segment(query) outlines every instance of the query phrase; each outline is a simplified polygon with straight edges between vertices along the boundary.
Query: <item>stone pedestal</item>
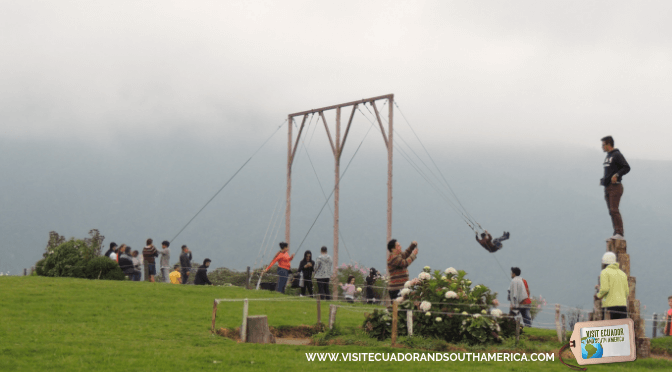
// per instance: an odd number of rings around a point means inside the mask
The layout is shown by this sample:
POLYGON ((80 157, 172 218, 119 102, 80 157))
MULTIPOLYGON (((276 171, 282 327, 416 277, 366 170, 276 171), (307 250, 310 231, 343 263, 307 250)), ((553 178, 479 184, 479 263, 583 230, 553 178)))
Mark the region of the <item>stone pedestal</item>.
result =
MULTIPOLYGON (((611 240, 607 242, 607 252, 615 252, 620 269, 627 275, 628 279, 629 293, 627 301, 628 313, 628 317, 632 319, 634 323, 634 329, 637 352, 637 358, 648 358, 650 353, 650 339, 645 337, 645 321, 641 317, 640 301, 636 299, 636 278, 631 276, 630 265, 630 257, 627 251, 627 242, 624 240, 611 240)), ((595 300, 592 320, 602 320, 602 313, 597 308, 602 304, 595 300)))

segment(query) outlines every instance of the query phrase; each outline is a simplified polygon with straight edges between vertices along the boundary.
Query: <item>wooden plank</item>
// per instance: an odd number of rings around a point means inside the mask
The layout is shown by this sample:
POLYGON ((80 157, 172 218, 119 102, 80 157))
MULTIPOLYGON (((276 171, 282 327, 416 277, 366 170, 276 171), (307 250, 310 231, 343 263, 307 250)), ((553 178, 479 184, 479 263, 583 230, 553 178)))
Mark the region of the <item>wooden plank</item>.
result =
POLYGON ((334 156, 337 156, 337 150, 334 143, 331 135, 325 118, 323 112, 319 112, 320 118, 321 118, 326 130, 329 141, 330 144, 332 149, 332 154, 333 152, 334 156))
POLYGON ((393 314, 392 321, 391 340, 391 344, 393 347, 396 343, 397 337, 397 333, 398 311, 398 303, 397 301, 393 301, 393 314))
POLYGON ((248 313, 248 299, 244 299, 243 314, 241 329, 241 338, 242 342, 247 342, 247 333, 248 313))
POLYGON ((354 116, 356 110, 358 106, 359 105, 354 105, 347 125, 343 140, 340 146, 337 156, 340 157, 342 153, 342 149, 344 148, 348 135, 354 116))
POLYGON ((372 102, 372 103, 379 127, 381 131, 382 136, 383 136, 386 147, 389 149, 390 144, 388 142, 388 137, 386 134, 381 121, 379 113, 375 104, 375 102, 372 102))
POLYGON ((515 319, 516 323, 515 334, 515 345, 517 346, 519 341, 520 331, 520 326, 521 326, 520 322, 520 318, 516 317, 515 319))
POLYGON ((560 318, 560 305, 556 303, 555 308, 555 321, 556 331, 558 338, 558 342, 563 342, 563 339, 561 331, 560 318))
POLYGON ((329 309, 329 329, 333 329, 335 322, 336 318, 337 306, 333 304, 330 304, 329 309))
POLYGON ((343 107, 351 106, 357 104, 361 104, 363 103, 386 99, 391 99, 393 96, 393 94, 388 94, 386 95, 378 96, 359 100, 330 106, 325 107, 321 108, 304 111, 291 114, 289 114, 289 117, 293 117, 313 113, 321 112, 343 107))
MULTIPOLYGON (((307 117, 307 115, 304 115, 300 129, 295 142, 294 147, 292 151, 291 160, 292 164, 295 157, 296 152, 298 148, 298 143, 300 139, 302 132, 304 128, 307 117)), ((292 123, 290 121, 289 125, 291 126, 292 123)))
POLYGON ((212 319, 211 332, 214 333, 215 333, 215 329, 216 315, 218 303, 217 300, 214 300, 213 307, 212 319))
POLYGON ((407 324, 408 336, 413 336, 413 311, 411 310, 407 310, 407 324))
POLYGON ((320 295, 318 295, 316 296, 317 310, 317 321, 318 327, 321 323, 321 310, 320 295))

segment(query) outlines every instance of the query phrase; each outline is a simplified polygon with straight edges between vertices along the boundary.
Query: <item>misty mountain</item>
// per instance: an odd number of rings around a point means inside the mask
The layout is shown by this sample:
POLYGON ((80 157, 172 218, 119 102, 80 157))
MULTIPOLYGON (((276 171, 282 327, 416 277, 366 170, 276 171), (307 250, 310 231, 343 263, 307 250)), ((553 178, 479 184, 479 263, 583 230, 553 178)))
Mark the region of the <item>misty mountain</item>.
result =
MULTIPOLYGON (((413 164, 425 170, 425 180, 404 157, 415 157, 410 150, 395 146, 394 173, 393 236, 405 246, 417 239, 421 252, 409 271, 416 276, 426 264, 441 270, 451 266, 468 271, 470 280, 492 287, 505 303, 511 266, 519 266, 534 295, 543 295, 549 302, 590 309, 606 238, 613 233, 600 181, 604 155, 600 151, 558 146, 531 148, 480 148, 448 143, 444 148, 429 149, 466 211, 495 236, 509 230, 512 236, 496 254, 489 254, 474 241, 474 234, 455 209, 436 192, 432 184, 451 195, 434 168, 435 178, 417 158, 413 164)), ((125 243, 140 251, 149 236, 157 242, 172 239, 254 152, 257 148, 228 138, 225 142, 198 141, 185 137, 156 140, 124 139, 103 148, 76 141, 2 141, 0 215, 0 271, 17 274, 41 258, 50 230, 69 237, 84 237, 91 228, 99 229, 108 242, 125 243)), ((197 262, 209 257, 214 266, 242 270, 247 266, 258 267, 269 262, 284 237, 286 170, 286 148, 273 143, 261 150, 216 198, 172 241, 173 262, 180 245, 189 244, 197 262)), ((644 318, 665 310, 667 295, 662 286, 672 279, 667 256, 668 236, 672 222, 672 196, 668 190, 672 177, 672 162, 636 160, 622 149, 633 170, 624 179, 624 194, 621 205, 633 276, 637 277, 637 296, 646 307, 644 318)), ((353 139, 341 162, 340 224, 341 232, 339 262, 355 262, 385 270, 386 208, 386 157, 378 136, 365 141, 348 167, 359 142, 353 139)), ((325 244, 333 255, 333 198, 323 206, 334 185, 333 156, 327 147, 301 146, 293 164, 291 250, 301 256, 307 248, 315 253, 325 244)), ((552 322, 551 308, 539 322, 552 322)), ((432 162, 415 148, 429 166, 432 162)), ((459 210, 458 200, 450 198, 459 210)))

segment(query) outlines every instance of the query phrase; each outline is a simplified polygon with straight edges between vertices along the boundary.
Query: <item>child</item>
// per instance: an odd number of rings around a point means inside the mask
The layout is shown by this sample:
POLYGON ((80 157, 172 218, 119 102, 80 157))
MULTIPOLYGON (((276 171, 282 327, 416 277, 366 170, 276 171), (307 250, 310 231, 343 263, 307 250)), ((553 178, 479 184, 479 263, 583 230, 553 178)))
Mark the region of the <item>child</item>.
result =
POLYGON ((668 304, 670 308, 667 313, 666 320, 666 322, 664 330, 664 336, 668 336, 672 335, 671 333, 672 317, 672 296, 668 296, 668 304))
POLYGON ((181 265, 177 264, 175 265, 174 266, 174 271, 169 274, 170 282, 173 284, 181 284, 181 274, 179 270, 181 265))
POLYGON ((354 303, 355 281, 355 277, 351 275, 350 275, 347 280, 347 284, 341 284, 342 289, 343 289, 346 301, 350 303, 354 303))

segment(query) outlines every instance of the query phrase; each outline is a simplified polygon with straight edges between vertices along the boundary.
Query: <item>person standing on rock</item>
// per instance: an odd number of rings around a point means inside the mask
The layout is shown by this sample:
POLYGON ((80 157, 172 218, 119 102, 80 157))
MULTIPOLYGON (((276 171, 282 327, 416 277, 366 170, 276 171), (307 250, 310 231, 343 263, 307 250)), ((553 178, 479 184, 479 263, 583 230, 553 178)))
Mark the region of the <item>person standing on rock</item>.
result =
POLYGON ((602 299, 603 319, 606 319, 607 312, 610 316, 610 319, 623 319, 628 317, 627 310, 627 300, 629 293, 628 279, 626 274, 619 268, 619 264, 616 261, 616 255, 612 252, 606 252, 602 258, 602 270, 600 276, 599 292, 595 295, 595 299, 602 299))
POLYGON ((614 148, 614 140, 610 135, 601 139, 602 143, 602 148, 607 154, 603 164, 604 168, 604 176, 599 183, 605 187, 605 198, 612 221, 612 225, 614 230, 613 236, 607 240, 620 240, 624 239, 624 234, 623 223, 619 208, 620 200, 623 193, 623 186, 621 182, 622 177, 629 172, 631 168, 624 157, 618 149, 614 148))
POLYGON ((404 288, 404 284, 409 280, 409 276, 407 268, 417 257, 418 251, 417 247, 418 243, 414 240, 411 244, 404 252, 400 244, 396 239, 392 239, 388 243, 387 247, 389 254, 387 261, 387 269, 389 276, 388 291, 391 300, 395 300, 398 297, 400 290, 404 288))

